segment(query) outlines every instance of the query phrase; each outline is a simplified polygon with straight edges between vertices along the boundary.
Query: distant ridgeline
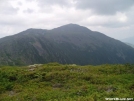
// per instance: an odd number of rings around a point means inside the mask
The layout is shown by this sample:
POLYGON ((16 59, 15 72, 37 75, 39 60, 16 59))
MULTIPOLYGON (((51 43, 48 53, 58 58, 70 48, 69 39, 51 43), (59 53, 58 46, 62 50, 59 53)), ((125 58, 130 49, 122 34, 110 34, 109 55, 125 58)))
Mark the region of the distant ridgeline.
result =
POLYGON ((134 36, 132 37, 127 38, 120 40, 126 43, 128 43, 132 45, 134 45, 134 36))
POLYGON ((126 43, 128 45, 132 47, 133 48, 134 48, 134 44, 126 43))
POLYGON ((81 65, 94 64, 92 65, 104 64, 108 63, 109 64, 132 63, 134 63, 134 49, 131 47, 127 45, 122 42, 109 37, 99 32, 92 31, 85 27, 74 24, 69 24, 51 30, 37 29, 29 29, 25 31, 19 33, 12 36, 5 37, 0 39, 0 64, 3 65, 22 65, 39 64, 52 62, 56 62, 64 64, 77 64, 81 65))

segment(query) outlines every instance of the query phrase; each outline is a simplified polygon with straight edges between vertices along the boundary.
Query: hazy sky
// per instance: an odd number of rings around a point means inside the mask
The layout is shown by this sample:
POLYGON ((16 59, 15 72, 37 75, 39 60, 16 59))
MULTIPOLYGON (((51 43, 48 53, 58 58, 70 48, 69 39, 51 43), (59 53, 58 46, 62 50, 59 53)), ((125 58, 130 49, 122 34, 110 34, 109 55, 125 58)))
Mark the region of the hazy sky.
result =
POLYGON ((35 28, 50 29, 71 23, 78 24, 87 27, 92 30, 101 32, 107 35, 117 39, 122 39, 127 37, 134 36, 134 0, 0 0, 0 38, 8 35, 12 35, 27 29, 30 28, 35 28))

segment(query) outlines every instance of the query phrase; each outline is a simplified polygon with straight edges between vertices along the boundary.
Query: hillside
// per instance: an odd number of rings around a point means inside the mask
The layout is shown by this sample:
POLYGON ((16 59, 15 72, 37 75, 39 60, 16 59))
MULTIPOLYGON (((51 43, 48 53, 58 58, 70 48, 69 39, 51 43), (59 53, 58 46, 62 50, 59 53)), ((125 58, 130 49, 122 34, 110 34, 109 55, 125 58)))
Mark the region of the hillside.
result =
POLYGON ((1 39, 0 40, 0 64, 3 65, 24 65, 41 63, 58 62, 64 64, 77 64, 82 65, 91 64, 95 65, 99 64, 103 64, 107 63, 111 64, 122 63, 134 63, 134 49, 131 47, 123 43, 122 42, 109 37, 99 32, 92 31, 85 27, 74 24, 68 24, 51 30, 37 29, 29 29, 25 31, 19 33, 12 36, 5 37, 1 39))
MULTIPOLYGON (((105 98, 131 98, 130 101, 133 101, 134 93, 134 78, 133 80, 134 74, 134 65, 127 64, 123 65, 120 64, 116 65, 109 65, 109 64, 94 66, 90 65, 84 66, 79 66, 74 64, 72 65, 64 65, 56 63, 48 63, 50 64, 36 65, 36 67, 32 66, 15 67, 11 66, 4 66, 0 67, 0 101, 105 101, 105 98)), ((123 101, 125 100, 120 100, 123 101)))

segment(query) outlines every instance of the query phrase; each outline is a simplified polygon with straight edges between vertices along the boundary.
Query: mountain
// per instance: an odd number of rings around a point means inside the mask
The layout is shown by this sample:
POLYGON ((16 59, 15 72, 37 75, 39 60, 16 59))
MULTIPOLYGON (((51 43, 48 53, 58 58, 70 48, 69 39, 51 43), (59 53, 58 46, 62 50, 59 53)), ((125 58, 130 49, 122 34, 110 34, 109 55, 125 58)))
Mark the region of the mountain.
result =
POLYGON ((127 43, 134 44, 134 36, 132 37, 127 38, 120 40, 123 42, 127 43))
POLYGON ((127 45, 122 42, 109 37, 99 32, 89 30, 88 28, 79 25, 73 24, 68 24, 51 30, 39 29, 32 29, 32 28, 14 35, 12 36, 5 37, 0 39, 0 64, 3 65, 23 65, 43 63, 53 62, 57 62, 65 64, 77 64, 82 65, 91 64, 95 65, 99 64, 103 64, 110 63, 108 64, 127 63, 134 63, 134 49, 131 47, 127 45))
POLYGON ((134 44, 126 43, 128 45, 132 47, 133 48, 134 48, 134 44))
POLYGON ((134 48, 134 37, 130 37, 128 38, 122 39, 121 41, 130 46, 133 48, 134 48))

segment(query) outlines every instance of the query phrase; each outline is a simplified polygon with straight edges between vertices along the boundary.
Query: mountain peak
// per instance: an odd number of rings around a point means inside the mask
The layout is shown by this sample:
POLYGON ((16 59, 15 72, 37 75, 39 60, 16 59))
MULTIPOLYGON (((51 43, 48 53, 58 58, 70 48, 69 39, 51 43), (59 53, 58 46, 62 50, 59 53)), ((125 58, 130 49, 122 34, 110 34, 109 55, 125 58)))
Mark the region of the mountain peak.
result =
POLYGON ((80 27, 80 25, 72 23, 68 24, 62 26, 75 26, 80 27))
POLYGON ((127 63, 134 63, 134 49, 131 47, 119 41, 106 36, 106 35, 102 34, 98 32, 91 31, 87 28, 76 24, 68 24, 51 30, 37 29, 29 29, 18 34, 13 36, 5 37, 7 38, 0 39, 0 65, 4 65, 2 64, 8 65, 35 64, 40 63, 57 62, 67 64, 77 64, 81 65, 96 64, 94 65, 100 64, 104 64, 108 63, 112 64, 127 63))
POLYGON ((91 30, 83 26, 77 25, 79 24, 75 24, 69 23, 71 24, 68 24, 61 26, 57 28, 52 29, 53 31, 66 32, 64 31, 71 32, 84 32, 91 31, 91 30))
POLYGON ((63 27, 62 28, 64 27, 71 28, 85 28, 89 30, 89 29, 83 26, 81 26, 77 24, 69 23, 71 24, 62 25, 64 26, 59 27, 59 28, 63 27))

